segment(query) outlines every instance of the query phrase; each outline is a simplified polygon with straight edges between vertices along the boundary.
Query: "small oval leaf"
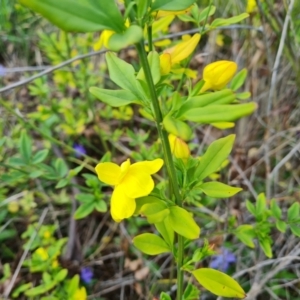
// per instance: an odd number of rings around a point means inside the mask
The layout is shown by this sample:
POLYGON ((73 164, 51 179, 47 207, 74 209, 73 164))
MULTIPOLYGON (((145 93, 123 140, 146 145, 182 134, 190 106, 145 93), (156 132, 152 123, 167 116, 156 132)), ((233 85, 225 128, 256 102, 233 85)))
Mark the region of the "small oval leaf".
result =
POLYGON ((213 182, 215 181, 212 182, 202 183, 199 187, 204 193, 205 194, 210 197, 221 198, 225 198, 230 197, 243 190, 241 188, 233 187, 230 186, 222 183, 220 182, 213 182))
POLYGON ((165 241, 157 235, 148 233, 144 233, 135 237, 133 240, 133 244, 141 251, 146 254, 151 255, 155 255, 167 252, 170 252, 170 249, 165 241))
POLYGON ((194 271, 192 273, 200 284, 212 293, 219 296, 237 298, 243 299, 247 296, 241 286, 232 278, 226 274, 221 272, 214 269, 206 268, 202 268, 194 271))
POLYGON ((182 236, 188 239, 195 239, 199 238, 200 232, 200 227, 197 225, 192 216, 189 212, 182 208, 177 206, 173 206, 171 207, 170 208, 170 213, 168 217, 170 221, 170 224, 174 231, 181 235, 182 236))

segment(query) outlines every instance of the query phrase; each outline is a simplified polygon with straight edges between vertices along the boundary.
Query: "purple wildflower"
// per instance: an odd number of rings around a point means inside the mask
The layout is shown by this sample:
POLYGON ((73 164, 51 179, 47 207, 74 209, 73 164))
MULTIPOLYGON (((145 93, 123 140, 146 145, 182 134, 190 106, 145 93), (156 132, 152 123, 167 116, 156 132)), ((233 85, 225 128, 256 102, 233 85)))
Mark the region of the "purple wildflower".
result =
POLYGON ((91 281, 93 278, 93 272, 91 268, 87 267, 83 267, 81 270, 80 275, 81 280, 86 284, 92 283, 91 282, 91 281))
POLYGON ((221 253, 212 257, 211 261, 209 265, 211 268, 220 270, 221 271, 225 272, 228 270, 231 263, 235 263, 236 261, 236 256, 231 252, 227 249, 222 247, 221 249, 221 253))
POLYGON ((86 154, 87 153, 86 150, 83 145, 75 143, 74 142, 73 148, 76 152, 75 151, 75 156, 79 158, 86 154))
POLYGON ((0 77, 4 77, 6 74, 6 68, 2 65, 0 63, 0 77))

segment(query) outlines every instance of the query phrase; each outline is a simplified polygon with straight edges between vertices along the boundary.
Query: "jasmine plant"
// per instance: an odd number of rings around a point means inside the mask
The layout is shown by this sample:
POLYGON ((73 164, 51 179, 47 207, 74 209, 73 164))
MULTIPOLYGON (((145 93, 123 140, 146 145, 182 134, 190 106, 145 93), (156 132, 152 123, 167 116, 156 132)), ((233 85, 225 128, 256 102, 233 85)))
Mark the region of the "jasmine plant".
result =
MULTIPOLYGON (((192 82, 198 75, 196 71, 189 68, 186 63, 192 56, 203 34, 222 25, 237 23, 247 17, 246 13, 226 20, 217 19, 210 24, 206 21, 214 12, 210 7, 202 13, 194 0, 179 1, 175 0, 124 0, 124 11, 112 0, 106 1, 40 0, 19 0, 23 4, 41 14, 63 30, 74 32, 92 32, 103 31, 97 47, 104 46, 112 51, 106 53, 106 61, 110 78, 119 88, 113 90, 95 86, 89 89, 90 93, 104 103, 113 107, 121 107, 129 105, 138 105, 142 114, 155 124, 163 155, 150 161, 140 161, 132 164, 129 158, 120 165, 103 160, 94 167, 100 181, 114 187, 110 202, 111 216, 117 223, 133 216, 143 215, 156 229, 156 233, 149 232, 137 235, 133 240, 133 244, 142 252, 149 255, 168 253, 172 255, 177 267, 177 300, 190 299, 199 295, 199 290, 192 284, 185 281, 184 274, 192 281, 196 280, 205 288, 216 295, 227 297, 244 298, 246 295, 242 287, 232 278, 226 274, 212 268, 197 267, 204 258, 213 253, 207 244, 190 256, 186 250, 186 246, 193 241, 200 238, 201 229, 191 211, 200 205, 199 196, 204 195, 217 198, 227 198, 241 191, 240 187, 233 187, 211 179, 211 175, 218 171, 227 158, 232 149, 236 137, 232 134, 212 142, 201 157, 192 157, 188 144, 194 134, 195 127, 206 123, 220 129, 232 128, 237 120, 254 112, 257 106, 254 102, 243 103, 251 94, 235 92, 245 81, 245 69, 237 73, 238 65, 231 61, 217 61, 205 67, 201 80, 194 84, 192 82), (155 28, 164 23, 167 28, 175 17, 188 14, 188 20, 197 24, 200 31, 192 36, 186 36, 176 44, 161 50, 154 40, 155 28), (138 70, 115 53, 130 45, 135 47, 139 62, 138 70), (164 166, 167 174, 166 185, 156 186, 151 176, 159 171, 164 166), (178 80, 186 79, 186 93, 179 91, 174 83, 178 80)), ((88 214, 96 207, 97 199, 92 197, 87 204, 85 194, 80 199, 88 208, 88 214)), ((168 293, 163 292, 160 299, 172 299, 168 293)))

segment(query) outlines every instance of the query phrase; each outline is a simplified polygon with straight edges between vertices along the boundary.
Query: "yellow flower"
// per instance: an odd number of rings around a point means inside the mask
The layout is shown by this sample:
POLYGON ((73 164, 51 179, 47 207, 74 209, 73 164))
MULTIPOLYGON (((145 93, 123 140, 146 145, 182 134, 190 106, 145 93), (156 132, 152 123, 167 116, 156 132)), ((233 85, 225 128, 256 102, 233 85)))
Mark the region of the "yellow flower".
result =
POLYGON ((51 236, 51 232, 48 230, 44 232, 43 236, 45 239, 49 239, 51 236))
POLYGON ((87 299, 87 295, 85 287, 81 287, 80 289, 78 288, 72 298, 72 300, 85 300, 87 299))
POLYGON ((39 248, 34 252, 40 257, 40 258, 42 261, 46 261, 49 257, 48 253, 45 248, 41 247, 39 248))
POLYGON ((235 74, 237 70, 237 65, 235 62, 223 60, 222 61, 218 61, 210 64, 205 67, 203 73, 203 78, 205 82, 204 86, 202 87, 201 92, 204 92, 209 89, 218 90, 219 90, 225 87, 231 80, 235 74))
POLYGON ((94 51, 98 51, 99 50, 103 47, 108 48, 108 42, 110 38, 115 32, 111 30, 103 30, 101 34, 99 39, 93 46, 94 51))
MULTIPOLYGON (((116 33, 116 32, 111 30, 105 29, 107 30, 103 30, 99 38, 99 39, 93 46, 94 51, 98 51, 99 50, 103 47, 108 48, 106 49, 110 48, 108 46, 109 39, 113 36, 112 35, 116 33)), ((129 20, 127 18, 124 25, 128 28, 130 24, 129 20)))
POLYGON ((168 134, 170 135, 168 136, 172 154, 177 158, 183 159, 184 161, 188 159, 190 155, 190 150, 187 144, 183 140, 176 136, 172 134, 168 134))
POLYGON ((53 260, 52 264, 52 268, 57 268, 59 265, 58 260, 56 259, 54 260, 53 260))
POLYGON ((187 37, 183 37, 183 41, 175 46, 167 49, 164 52, 160 57, 161 74, 164 75, 168 74, 173 66, 177 64, 181 61, 188 57, 195 49, 200 40, 200 34, 195 34, 192 38, 187 37))
POLYGON ((252 13, 256 11, 257 7, 256 0, 248 0, 247 3, 246 12, 248 13, 252 13))
POLYGON ((15 213, 19 211, 19 203, 16 201, 12 201, 11 203, 10 201, 7 207, 8 211, 11 213, 15 213))
POLYGON ((128 218, 132 216, 135 210, 136 206, 135 198, 146 196, 150 194, 154 187, 154 182, 151 175, 159 171, 163 164, 163 159, 156 159, 152 161, 148 161, 138 162, 131 165, 130 160, 128 159, 120 165, 122 166, 109 162, 99 163, 95 169, 98 176, 99 180, 107 184, 114 186, 114 190, 112 194, 111 203, 111 214, 113 219, 117 222, 119 222, 125 218, 128 218))

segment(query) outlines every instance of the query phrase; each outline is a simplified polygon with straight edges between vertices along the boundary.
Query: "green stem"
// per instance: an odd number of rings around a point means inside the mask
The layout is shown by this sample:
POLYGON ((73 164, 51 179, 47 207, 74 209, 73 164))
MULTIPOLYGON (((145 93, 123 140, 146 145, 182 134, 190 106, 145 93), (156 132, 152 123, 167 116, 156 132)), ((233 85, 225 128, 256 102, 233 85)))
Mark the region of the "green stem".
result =
MULTIPOLYGON (((173 162, 172 155, 168 139, 167 133, 162 127, 163 117, 161 112, 159 103, 157 95, 146 53, 144 46, 144 39, 139 44, 135 44, 139 55, 140 61, 144 71, 145 76, 149 89, 153 107, 154 111, 155 119, 157 128, 162 144, 164 156, 166 166, 172 187, 175 197, 176 204, 181 206, 181 198, 177 181, 175 168, 173 162)), ((181 268, 183 264, 184 246, 184 238, 178 234, 178 241, 177 264, 177 300, 181 300, 183 293, 183 272, 181 268)))
POLYGON ((147 27, 148 41, 149 52, 151 52, 153 50, 152 41, 152 27, 151 25, 147 27))

